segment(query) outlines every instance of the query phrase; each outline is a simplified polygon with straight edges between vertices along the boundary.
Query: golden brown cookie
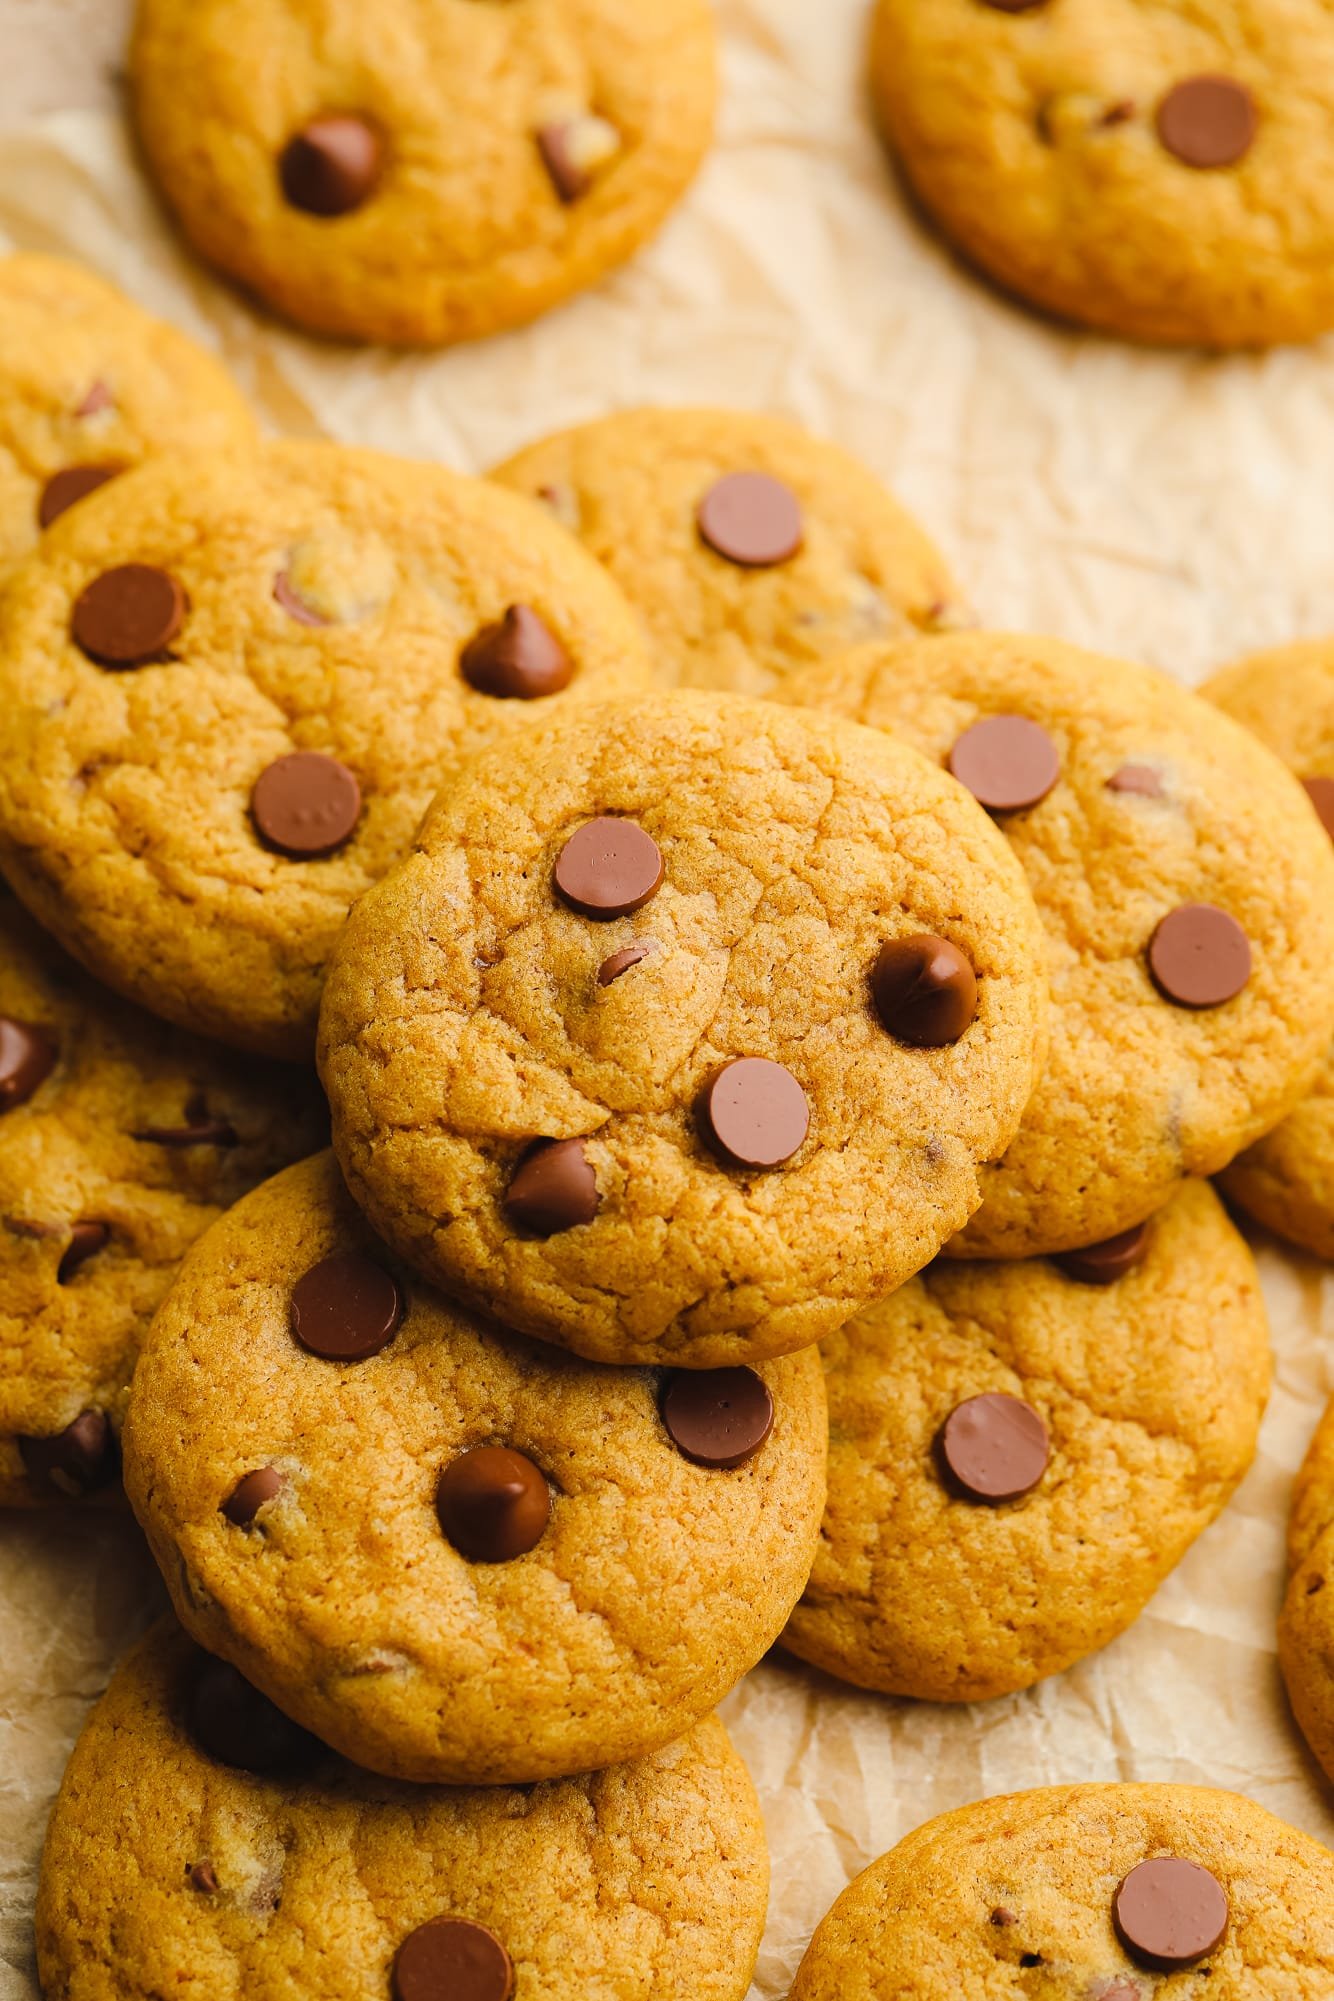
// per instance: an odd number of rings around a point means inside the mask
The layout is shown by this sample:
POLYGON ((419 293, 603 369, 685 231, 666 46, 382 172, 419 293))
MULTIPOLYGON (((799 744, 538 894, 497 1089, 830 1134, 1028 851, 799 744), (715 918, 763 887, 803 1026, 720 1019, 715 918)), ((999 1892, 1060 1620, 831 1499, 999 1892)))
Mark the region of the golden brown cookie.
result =
POLYGON ((162 191, 199 252, 298 323, 326 334, 402 343, 447 343, 527 321, 622 263, 658 229, 693 177, 710 140, 716 91, 714 26, 709 0, 488 0, 234 0, 140 0, 130 62, 138 130, 162 191))
POLYGON ((30 1505, 114 1490, 119 1468, 118 1440, 138 1348, 155 1310, 190 1245, 228 1206, 263 1178, 324 1143, 328 1118, 313 1075, 283 1066, 250 1062, 158 1022, 96 986, 0 890, 0 1505, 30 1505))
POLYGON ((352 902, 399 856, 437 787, 463 757, 582 694, 636 685, 645 673, 634 617, 600 568, 527 502, 441 469, 332 445, 301 441, 232 456, 168 454, 87 500, 56 525, 0 598, 0 867, 35 914, 99 977, 169 1019, 262 1054, 309 1056, 326 956, 352 902))
POLYGON ((1318 1427, 1296 1485, 1288 1531, 1289 1582, 1279 1625, 1279 1656, 1292 1708, 1314 1755, 1329 1776, 1334 1776, 1334 1601, 1330 1589, 1334 1559, 1334 1403, 1318 1427))
POLYGON ((821 1337, 923 1265, 977 1205, 980 1169, 1013 1134, 1040 1062, 1046 991, 1039 928, 1019 870, 1004 841, 959 785, 883 735, 742 697, 670 692, 572 709, 472 770, 436 803, 405 863, 357 908, 335 952, 321 1022, 321 1062, 348 1184, 386 1238, 446 1290, 521 1329, 601 1361, 713 1367, 793 1350, 821 1337))
POLYGON ((1052 990, 1052 1036, 1047 1065, 1010 1151, 984 1175, 984 1205, 949 1252, 974 1257, 1026 1257, 1093 1244, 1134 1226, 1165 1202, 1185 1174, 1212 1175, 1284 1116, 1306 1094, 1334 1026, 1334 855, 1298 784, 1248 732, 1161 674, 1029 635, 968 634, 858 652, 787 683, 785 697, 883 728, 954 772, 989 807, 1022 861, 1045 924, 1052 990))
POLYGON ((784 1636, 791 1651, 859 1687, 938 1701, 974 1701, 1012 1692, 1065 1668, 1121 1634, 1228 1500, 1253 1459, 1270 1377, 1268 1330, 1253 1260, 1208 1184, 1192 1180, 1110 1261, 938 1262, 822 1344, 830 1417, 829 1496, 812 1578, 784 1636))
POLYGON ((466 1316, 404 1272, 363 1222, 327 1154, 288 1170, 239 1204, 199 1245, 159 1313, 140 1365, 125 1436, 126 1485, 184 1624, 201 1643, 233 1662, 287 1712, 358 1763, 397 1777, 448 1783, 524 1782, 570 1774, 655 1750, 706 1714, 775 1640, 808 1578, 824 1500, 825 1396, 814 1354, 718 1374, 673 1375, 590 1366, 466 1316))
POLYGON ((88 1720, 68 1766, 47 1834, 37 1912, 37 1960, 47 2001, 232 2001, 670 2001, 742 2001, 764 1924, 769 1865, 758 1804, 746 1770, 716 1718, 649 1758, 584 1777, 524 1788, 415 1788, 376 1778, 321 1750, 225 1665, 201 1654, 166 1620, 130 1654, 88 1720))
POLYGON ((766 695, 792 670, 861 642, 972 623, 944 562, 917 524, 858 459, 785 419, 757 412, 649 408, 620 413, 549 437, 509 459, 492 477, 541 501, 610 571, 643 618, 656 676, 669 683, 766 695))
POLYGON ((1322 2001, 1334 1990, 1334 1853, 1237 1794, 1188 1785, 1106 1784, 1056 1787, 986 1800, 949 1812, 920 1827, 851 1883, 819 1927, 797 1975, 790 2001, 1053 2001, 1322 2001))

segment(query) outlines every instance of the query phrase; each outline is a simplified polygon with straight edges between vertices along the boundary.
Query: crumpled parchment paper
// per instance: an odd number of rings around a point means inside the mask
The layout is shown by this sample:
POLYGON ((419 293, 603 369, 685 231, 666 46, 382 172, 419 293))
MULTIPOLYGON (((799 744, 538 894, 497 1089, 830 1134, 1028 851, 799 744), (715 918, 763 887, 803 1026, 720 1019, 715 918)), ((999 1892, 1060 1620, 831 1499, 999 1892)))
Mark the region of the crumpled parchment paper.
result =
MULTIPOLYGON (((661 239, 624 272, 529 330, 432 356, 320 347, 261 317, 184 253, 142 176, 121 112, 119 78, 130 0, 0 0, 0 238, 80 258, 220 350, 274 427, 364 442, 479 470, 544 430, 642 401, 735 403, 783 410, 845 442, 883 474, 944 545, 985 622, 1033 628, 1154 662, 1190 682, 1244 649, 1334 629, 1334 345, 1224 360, 1146 352, 1056 329, 1004 301, 960 269, 911 210, 876 144, 860 62, 868 0, 717 0, 727 84, 719 142, 699 184, 661 239)), ((776 1655, 733 1694, 724 1711, 761 1791, 774 1856, 773 1909, 754 1994, 781 1998, 811 1930, 850 1876, 926 1817, 992 1792, 1078 1779, 1153 1779, 1231 1786, 1332 1842, 1334 1808, 1286 1712, 1273 1649, 1290 1481, 1334 1381, 1334 1290, 1323 1267, 1258 1243, 1277 1352, 1277 1381, 1258 1464, 1227 1515, 1204 1537, 1132 1631, 1102 1655, 1020 1698, 952 1710, 863 1697, 776 1655)), ((158 1605, 151 1567, 128 1520, 85 1515, 0 1518, 0 2001, 36 1996, 28 1930, 42 1827, 69 1746, 116 1657, 158 1605)))

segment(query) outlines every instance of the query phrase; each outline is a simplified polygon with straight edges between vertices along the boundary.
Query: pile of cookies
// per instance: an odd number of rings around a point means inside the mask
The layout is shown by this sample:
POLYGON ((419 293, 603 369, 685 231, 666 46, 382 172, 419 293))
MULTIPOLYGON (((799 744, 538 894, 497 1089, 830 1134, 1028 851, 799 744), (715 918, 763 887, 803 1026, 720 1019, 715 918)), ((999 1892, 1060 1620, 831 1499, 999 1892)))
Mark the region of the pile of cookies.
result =
MULTIPOLYGON (((264 440, 216 364, 82 272, 24 256, 0 265, 0 1346, 0 1497, 11 1506, 132 1505, 172 1601, 89 1718, 50 1821, 36 1933, 50 2001, 232 1995, 336 2001, 742 2001, 765 1924, 769 1866, 755 1792, 713 1709, 774 1644, 855 1687, 929 1701, 985 1701, 1054 1676, 1126 1630, 1253 1461, 1271 1373, 1252 1255, 1212 1187, 1322 1256, 1334 1245, 1334 646, 1243 662, 1197 697, 1145 668, 975 626, 941 556, 864 467, 779 419, 715 411, 629 412, 541 442, 481 481, 343 446, 264 440)), ((979 1803, 923 1827, 846 1891, 811 1942, 793 2001, 1008 1995, 1138 2001, 1157 1993, 1315 2000, 1334 1986, 1334 1855, 1236 1796, 1173 1786, 1074 1786, 979 1803)), ((1333 1428, 1325 1426, 1298 1494, 1282 1652, 1297 1718, 1334 1773, 1333 1428)), ((354 171, 355 140, 308 133, 292 183, 354 171)), ((207 75, 241 88, 213 45, 207 75)))

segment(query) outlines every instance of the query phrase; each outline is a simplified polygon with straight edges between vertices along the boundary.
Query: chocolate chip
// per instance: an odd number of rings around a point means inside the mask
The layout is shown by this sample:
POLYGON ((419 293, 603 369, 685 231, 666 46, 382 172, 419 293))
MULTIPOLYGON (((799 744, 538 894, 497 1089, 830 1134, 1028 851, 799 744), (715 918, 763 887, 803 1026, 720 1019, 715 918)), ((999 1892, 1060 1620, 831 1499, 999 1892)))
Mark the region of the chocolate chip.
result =
POLYGON ((1230 914, 1206 903, 1179 906, 1159 922, 1148 949, 1149 970, 1163 997, 1182 1006, 1199 1009, 1220 1005, 1240 994, 1248 982, 1252 968, 1251 948, 1244 930, 1230 914))
POLYGON ((996 1907, 991 1911, 989 1921, 992 1926, 1001 1929, 1008 1929, 1017 1925, 1019 1921, 1017 1915, 1006 1907, 996 1907))
POLYGON ((266 845, 293 859, 310 859, 328 855, 344 844, 354 831, 361 813, 361 790, 356 777, 342 762, 321 752, 298 751, 278 759, 262 772, 252 791, 251 810, 256 828, 266 845))
POLYGON ((1039 7, 1046 4, 1046 0, 982 0, 984 4, 995 10, 1013 14, 1036 10, 1039 7))
POLYGON ((251 1471, 241 1478, 221 1505, 220 1511, 229 1522, 238 1527, 249 1528, 262 1508, 278 1496, 285 1484, 283 1477, 273 1466, 264 1466, 251 1471))
POLYGON ((977 1004, 977 981, 971 964, 954 944, 938 936, 919 934, 887 942, 880 951, 872 975, 872 993, 881 1023, 897 1040, 914 1047, 942 1047, 959 1041, 975 1017, 977 1004))
POLYGON ((1163 147, 1185 165, 1195 169, 1218 169, 1234 165, 1251 150, 1259 126, 1256 102, 1248 87, 1227 76, 1200 74, 1177 83, 1160 101, 1156 115, 1157 132, 1163 147))
POLYGON ((1115 1928, 1123 1946, 1133 1957, 1154 1970, 1169 1971, 1191 1965, 1213 1951, 1222 1940, 1229 1921, 1229 1903, 1222 1885, 1208 1869, 1185 1859, 1160 1856, 1141 1863, 1124 1878, 1115 1895, 1113 1909, 1115 1928))
POLYGON ((1143 1263, 1148 1253, 1148 1223, 1141 1223, 1106 1240, 1058 1255, 1053 1260, 1066 1276, 1084 1284, 1109 1285, 1143 1263))
POLYGON ((774 1408, 771 1393, 763 1380, 750 1368, 737 1367, 705 1371, 678 1371, 668 1377, 661 1402, 661 1414, 670 1438, 684 1457, 711 1469, 733 1469, 749 1461, 768 1440, 774 1425, 774 1408))
POLYGON ((296 1772, 311 1764, 321 1753, 317 1741, 289 1719, 231 1665, 200 1652, 189 1675, 184 1699, 185 1725, 198 1745, 216 1761, 257 1774, 296 1772))
POLYGON ((480 1923, 448 1916, 431 1920, 410 1934, 400 1947, 393 1965, 393 2001, 512 2001, 516 1973, 508 1952, 495 1935, 480 1923))
POLYGON ((326 626, 332 622, 311 605, 298 593, 287 570, 281 570, 275 576, 272 595, 275 601, 293 620, 308 627, 317 628, 326 626))
POLYGON ((504 1209, 511 1222, 537 1236, 547 1237, 593 1221, 601 1203, 595 1175, 585 1156, 583 1144, 579 1139, 541 1141, 529 1151, 515 1170, 505 1194, 504 1209))
POLYGON ((740 1058, 727 1063, 712 1080, 703 1097, 701 1109, 708 1134, 730 1161, 747 1168, 774 1168, 788 1161, 804 1143, 809 1129, 809 1105, 803 1088, 785 1067, 768 1059, 740 1058))
POLYGON ((115 406, 115 396, 109 385, 103 379, 96 379, 73 412, 77 418, 87 418, 115 406))
POLYGON ((1301 781, 1327 833, 1334 839, 1334 779, 1317 776, 1301 781))
POLYGON ((57 1041, 47 1029, 0 1015, 0 1112, 12 1110, 30 1099, 54 1067, 58 1053, 57 1041))
POLYGON ((555 886, 565 901, 581 915, 600 921, 628 915, 643 907, 658 891, 664 879, 664 862, 656 842, 632 820, 603 816, 584 825, 565 842, 554 869, 555 886))
POLYGON ((804 542, 804 525, 800 503, 790 488, 778 479, 756 472, 738 472, 720 478, 703 497, 697 509, 697 526, 704 541, 720 556, 741 567, 762 568, 779 565, 797 555, 804 542))
POLYGON ((28 1477, 39 1487, 74 1499, 104 1488, 115 1480, 120 1465, 116 1439, 107 1415, 100 1410, 85 1410, 58 1434, 46 1437, 19 1437, 17 1446, 28 1477))
POLYGON ((1029 1403, 1012 1395, 988 1393, 962 1401, 950 1414, 939 1434, 939 1450, 951 1482, 966 1500, 995 1505, 1017 1499, 1034 1489, 1044 1475, 1050 1459, 1049 1433, 1042 1417, 1029 1403))
POLYGON ((551 1495, 546 1479, 529 1458, 509 1448, 485 1445, 461 1454, 442 1471, 437 1487, 436 1508, 442 1529, 455 1548, 472 1561, 484 1563, 508 1562, 532 1550, 543 1537, 551 1515, 551 1495))
POLYGON ((97 464, 80 464, 63 468, 51 476, 45 484, 38 503, 38 525, 44 530, 76 503, 116 477, 123 468, 119 465, 97 464))
POLYGON ((105 571, 84 589, 73 609, 71 630, 74 641, 93 662, 112 669, 132 667, 159 659, 180 630, 186 613, 186 594, 176 578, 159 568, 134 562, 105 571))
POLYGON ((204 1145, 230 1149, 240 1143, 236 1131, 229 1119, 210 1117, 206 1099, 202 1093, 196 1093, 185 1107, 185 1122, 179 1126, 150 1126, 133 1132, 131 1136, 137 1141, 173 1149, 182 1149, 204 1145))
POLYGON ((568 206, 580 200, 592 186, 594 175, 580 156, 576 145, 571 143, 576 129, 576 121, 546 124, 538 129, 535 136, 539 153, 559 200, 568 206))
POLYGON ((68 1284, 81 1267, 104 1248, 110 1240, 111 1232, 107 1223, 84 1219, 73 1223, 70 1239, 58 1266, 57 1279, 61 1286, 68 1284))
POLYGON ((1060 756, 1049 734, 1039 725, 1019 715, 1004 714, 983 719, 969 729, 955 742, 948 761, 951 772, 990 812, 1015 811, 1035 806, 1050 792, 1061 774, 1060 756))
POLYGON ((1141 1990, 1136 1984, 1126 1981, 1116 1981, 1110 1986, 1104 1989, 1098 1997, 1096 2001, 1143 2001, 1141 1990))
POLYGON ((643 939, 607 957, 598 968, 597 982, 600 987, 610 986, 627 971, 658 951, 659 947, 655 939, 643 939))
POLYGON ((212 1864, 208 1862, 199 1862, 188 1868, 188 1878, 191 1888, 201 1894, 212 1896, 218 1894, 219 1882, 212 1864))
POLYGON ((1160 774, 1151 767, 1142 764, 1128 763, 1119 768, 1106 782, 1106 789, 1120 793, 1125 793, 1152 798, 1161 798, 1164 794, 1164 786, 1160 774))
POLYGON ((381 1351, 392 1340, 403 1318, 403 1298, 397 1282, 384 1267, 358 1251, 332 1253, 307 1271, 292 1290, 290 1312, 291 1328, 296 1340, 310 1352, 329 1361, 362 1361, 381 1351))
POLYGON ((290 140, 280 158, 280 180, 284 195, 290 206, 320 218, 336 218, 357 210, 373 195, 381 177, 384 149, 378 132, 362 118, 352 115, 328 114, 314 119, 290 140))
POLYGON ((575 671, 571 659, 544 621, 528 605, 511 605, 500 621, 486 626, 466 645, 459 659, 464 678, 477 691, 496 698, 531 700, 554 694, 569 685, 575 671))

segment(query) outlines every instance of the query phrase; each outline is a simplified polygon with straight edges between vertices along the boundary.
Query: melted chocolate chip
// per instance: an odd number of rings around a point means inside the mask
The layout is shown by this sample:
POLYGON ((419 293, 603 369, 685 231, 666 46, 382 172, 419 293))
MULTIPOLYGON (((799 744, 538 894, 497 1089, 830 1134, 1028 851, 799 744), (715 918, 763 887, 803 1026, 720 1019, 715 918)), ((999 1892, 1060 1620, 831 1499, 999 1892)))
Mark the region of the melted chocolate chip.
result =
POLYGON ((1304 779, 1302 783, 1327 833, 1334 839, 1334 778, 1317 776, 1304 779))
POLYGON ((598 968, 597 983, 602 988, 610 986, 626 972, 658 951, 659 947, 655 939, 643 939, 607 957, 598 968))
POLYGON ((330 114, 315 118, 289 141, 280 158, 279 169, 283 194, 291 206, 313 216, 329 219, 345 216, 363 206, 375 192, 383 171, 384 149, 379 133, 365 119, 349 114, 330 114))
POLYGON ((80 464, 63 468, 51 476, 44 485, 38 504, 38 525, 44 530, 78 502, 116 477, 123 468, 114 464, 80 464))
POLYGON ((510 1956, 498 1938, 481 1923, 445 1916, 421 1925, 402 1942, 393 1964, 393 2001, 512 2001, 516 1977, 510 1956))
POLYGON ((319 1758, 321 1748, 315 1739, 289 1719, 231 1665, 201 1652, 193 1663, 184 1694, 185 1725, 198 1745, 218 1762, 257 1774, 300 1772, 319 1758))
POLYGON ((1164 787, 1160 774, 1150 766, 1134 763, 1128 763, 1118 768, 1106 782, 1106 790, 1150 798, 1160 798, 1164 796, 1164 787))
POLYGON ((47 1029, 0 1015, 0 1114, 29 1101, 54 1067, 59 1048, 54 1037, 47 1029))
POLYGON ((106 571, 93 580, 77 599, 72 613, 71 632, 76 645, 96 664, 113 669, 131 668, 158 660, 181 630, 187 607, 185 592, 177 579, 165 571, 147 564, 131 563, 106 571))
POLYGON ((942 938, 922 933, 888 942, 880 950, 872 975, 872 993, 881 1023, 895 1039, 913 1047, 942 1047, 959 1041, 976 1016, 977 983, 973 968, 958 947, 942 938))
POLYGON ((991 1506, 1017 1499, 1033 1490, 1042 1478, 1050 1461, 1050 1440, 1044 1419, 1029 1403, 1011 1395, 988 1393, 965 1400, 953 1410, 939 1433, 938 1449, 954 1489, 965 1499, 991 1506))
POLYGON ((58 1266, 57 1277, 59 1285, 67 1285, 83 1265, 105 1248, 110 1240, 111 1230, 105 1222, 85 1219, 73 1223, 69 1242, 58 1266))
POLYGON ((300 595, 292 581, 289 571, 284 569, 275 575, 272 594, 275 601, 295 622, 313 628, 327 627, 331 622, 300 595))
POLYGON ((574 673, 573 661, 537 612, 522 604, 511 606, 499 622, 484 627, 463 650, 459 664, 465 680, 479 692, 500 699, 532 700, 559 692, 569 685, 574 673))
POLYGON ((403 1298, 397 1282, 383 1266, 358 1251, 333 1253, 308 1270, 292 1289, 291 1330, 302 1347, 325 1360, 350 1362, 362 1361, 381 1351, 393 1338, 402 1320, 403 1298))
POLYGON ((208 1862, 198 1862, 187 1869, 190 1887, 200 1894, 212 1896, 218 1894, 219 1882, 213 1865, 208 1862))
POLYGON ((798 1151, 808 1136, 810 1116, 808 1100, 802 1086, 784 1066, 766 1059, 739 1058, 723 1066, 710 1083, 701 1102, 701 1113, 707 1134, 730 1162, 743 1167, 769 1169, 782 1165, 798 1151))
POLYGON ((119 1453, 114 1433, 105 1412, 90 1409, 81 1413, 62 1432, 50 1437, 19 1437, 18 1448, 27 1476, 40 1489, 76 1499, 104 1488, 114 1481, 119 1469, 119 1453))
POLYGON ((436 1509, 445 1537, 466 1557, 478 1563, 509 1562, 533 1549, 545 1533, 551 1514, 551 1495, 546 1479, 530 1459, 513 1449, 491 1445, 464 1452, 444 1469, 437 1484, 436 1509))
POLYGON ((273 1466, 264 1466, 247 1473, 238 1481, 222 1504, 220 1511, 229 1522, 238 1527, 247 1528, 252 1525, 261 1509, 278 1496, 285 1484, 283 1477, 273 1466))
POLYGON ((149 1126, 133 1132, 131 1136, 137 1141, 173 1149, 183 1149, 203 1145, 229 1149, 240 1144, 236 1130, 228 1119, 210 1116, 205 1095, 197 1092, 186 1105, 184 1123, 179 1126, 149 1126))
POLYGON ((1147 1255, 1149 1230, 1147 1223, 1141 1223, 1107 1240, 1057 1255, 1053 1261, 1069 1278, 1085 1284, 1109 1285, 1143 1263, 1147 1255))
POLYGON ((504 1197, 504 1209, 511 1223, 539 1237, 548 1237, 593 1221, 601 1204, 595 1176, 579 1139, 542 1141, 528 1151, 514 1172, 504 1197))
POLYGON ((704 1371, 676 1371, 667 1379, 661 1402, 662 1420, 674 1444, 685 1458, 711 1469, 735 1469, 750 1460, 768 1440, 774 1425, 773 1397, 763 1379, 747 1367, 704 1371))

